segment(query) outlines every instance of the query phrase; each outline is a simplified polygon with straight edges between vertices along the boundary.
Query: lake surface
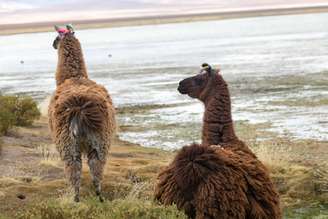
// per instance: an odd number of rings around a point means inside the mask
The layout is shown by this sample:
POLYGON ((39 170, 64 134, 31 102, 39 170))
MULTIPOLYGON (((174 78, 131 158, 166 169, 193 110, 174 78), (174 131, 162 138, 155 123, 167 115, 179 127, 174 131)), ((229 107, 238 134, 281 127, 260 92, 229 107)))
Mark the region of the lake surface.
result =
MULTIPOLYGON (((221 67, 223 76, 229 84, 232 95, 234 120, 243 120, 253 123, 271 123, 273 131, 288 134, 296 138, 310 138, 328 141, 328 105, 327 101, 328 91, 328 14, 299 15, 255 18, 144 26, 104 29, 82 30, 75 33, 81 42, 91 78, 104 85, 110 92, 117 107, 121 108, 118 115, 118 120, 122 128, 120 135, 123 139, 146 146, 170 149, 176 149, 190 142, 199 141, 203 108, 202 104, 197 101, 181 95, 176 91, 177 83, 182 79, 197 73, 201 63, 207 62, 221 67)), ((58 55, 51 45, 57 33, 53 32, 4 36, 0 36, 0 91, 4 93, 21 93, 28 94, 41 101, 51 94, 55 88, 54 74, 58 55)))

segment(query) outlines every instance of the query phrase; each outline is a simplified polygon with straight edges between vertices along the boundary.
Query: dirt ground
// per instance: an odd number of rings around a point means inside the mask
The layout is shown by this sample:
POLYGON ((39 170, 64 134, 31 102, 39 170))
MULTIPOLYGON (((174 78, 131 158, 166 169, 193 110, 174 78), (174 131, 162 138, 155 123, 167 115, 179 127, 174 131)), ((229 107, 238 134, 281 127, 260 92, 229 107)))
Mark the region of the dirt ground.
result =
MULTIPOLYGON (((67 185, 64 179, 63 165, 59 158, 54 145, 51 140, 46 122, 46 118, 43 118, 31 127, 27 128, 17 128, 2 138, 2 148, 0 158, 0 212, 10 216, 14 216, 17 209, 23 209, 30 204, 39 202, 50 197, 59 197, 62 193, 66 192, 67 185)), ((138 145, 125 142, 115 138, 111 150, 110 156, 106 166, 103 184, 104 196, 108 199, 113 199, 121 194, 115 194, 122 192, 132 184, 138 182, 146 180, 155 181, 156 175, 160 167, 169 161, 171 153, 163 151, 157 149, 145 148, 138 145)), ((82 197, 92 190, 91 183, 87 166, 84 160, 83 166, 82 197)))
MULTIPOLYGON (((34 204, 42 202, 52 198, 59 198, 68 193, 68 186, 64 178, 63 165, 59 158, 54 145, 50 139, 47 124, 47 119, 43 117, 31 127, 25 128, 15 128, 6 136, 2 137, 2 142, 0 158, 0 217, 16 218, 17 213, 28 210, 34 204)), ((258 137, 254 133, 265 134, 254 127, 237 124, 237 132, 253 149, 257 155, 269 168, 273 179, 281 195, 282 205, 285 209, 292 208, 302 208, 306 206, 327 206, 328 202, 327 143, 323 142, 290 140, 286 138, 277 138, 261 142, 254 140, 258 137)), ((164 166, 174 157, 174 152, 170 152, 152 148, 147 148, 115 138, 111 150, 110 156, 106 166, 103 184, 104 197, 108 200, 124 197, 137 186, 143 186, 143 196, 147 196, 148 200, 152 200, 152 195, 157 173, 164 166)), ((94 194, 87 166, 84 160, 81 195, 83 203, 83 198, 94 194)))

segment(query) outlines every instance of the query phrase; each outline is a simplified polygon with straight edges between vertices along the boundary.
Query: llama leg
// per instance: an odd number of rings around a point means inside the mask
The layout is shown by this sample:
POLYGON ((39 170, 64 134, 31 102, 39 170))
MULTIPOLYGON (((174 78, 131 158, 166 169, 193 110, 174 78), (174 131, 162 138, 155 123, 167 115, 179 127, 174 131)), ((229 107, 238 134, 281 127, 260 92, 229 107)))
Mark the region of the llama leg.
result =
POLYGON ((65 171, 67 178, 68 178, 71 185, 74 190, 74 200, 75 202, 79 202, 80 201, 80 197, 79 195, 80 191, 81 177, 82 165, 81 154, 75 156, 71 156, 69 159, 65 159, 65 171))
POLYGON ((96 150, 92 150, 88 155, 88 163, 90 170, 92 181, 95 188, 96 194, 98 196, 100 201, 103 202, 104 200, 101 194, 101 183, 103 175, 104 168, 105 164, 105 160, 101 160, 98 158, 96 150))

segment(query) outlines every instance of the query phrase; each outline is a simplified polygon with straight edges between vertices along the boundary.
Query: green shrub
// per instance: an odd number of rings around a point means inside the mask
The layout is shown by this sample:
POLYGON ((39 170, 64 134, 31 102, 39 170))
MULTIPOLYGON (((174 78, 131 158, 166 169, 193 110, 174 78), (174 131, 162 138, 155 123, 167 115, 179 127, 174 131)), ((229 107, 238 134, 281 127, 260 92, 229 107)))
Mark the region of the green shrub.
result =
POLYGON ((15 125, 18 126, 31 126, 34 120, 39 118, 41 114, 37 106, 37 103, 30 97, 26 96, 24 97, 17 97, 16 106, 15 117, 16 115, 16 121, 15 125))
POLYGON ((3 134, 5 134, 15 123, 15 116, 14 111, 15 107, 15 97, 9 96, 0 96, 0 135, 3 134))
POLYGON ((14 126, 28 126, 32 124, 34 120, 40 118, 40 112, 35 101, 31 97, 23 96, 18 96, 0 95, 0 134, 6 134, 9 129, 14 126))

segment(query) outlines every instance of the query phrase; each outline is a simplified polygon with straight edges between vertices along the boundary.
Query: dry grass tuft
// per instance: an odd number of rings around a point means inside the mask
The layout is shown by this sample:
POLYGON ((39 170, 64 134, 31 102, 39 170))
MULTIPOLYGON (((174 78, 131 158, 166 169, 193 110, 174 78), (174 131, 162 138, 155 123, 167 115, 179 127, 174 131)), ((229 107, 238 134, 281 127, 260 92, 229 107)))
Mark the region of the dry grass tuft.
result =
POLYGON ((0 178, 0 188, 4 188, 12 186, 18 184, 22 183, 21 182, 20 180, 10 177, 4 177, 0 178))
POLYGON ((29 206, 28 211, 21 211, 15 216, 20 219, 54 219, 52 218, 61 219, 71 218, 106 219, 104 218, 117 219, 130 218, 151 219, 155 218, 162 219, 186 219, 183 213, 178 211, 175 206, 164 207, 152 202, 150 199, 140 198, 141 194, 150 188, 144 183, 134 185, 129 194, 124 197, 119 197, 111 201, 105 201, 104 203, 100 203, 98 199, 92 195, 85 198, 79 203, 75 203, 73 200, 73 192, 68 191, 64 192, 61 196, 56 199, 52 199, 30 207, 29 206))
POLYGON ((300 147, 301 143, 295 147, 294 143, 284 140, 278 139, 274 142, 268 141, 259 143, 255 148, 255 152, 259 159, 267 166, 271 173, 271 176, 277 187, 280 194, 282 203, 284 207, 293 207, 293 208, 316 203, 320 203, 324 205, 328 205, 328 173, 326 170, 326 165, 323 163, 315 165, 306 165, 303 160, 299 160, 300 156, 304 157, 303 152, 304 148, 300 147))
POLYGON ((274 142, 270 144, 266 144, 260 143, 254 149, 254 151, 257 156, 269 169, 273 171, 273 170, 287 167, 290 165, 289 159, 290 161, 290 156, 292 156, 292 152, 291 148, 288 147, 288 145, 283 145, 279 143, 275 142, 274 142))
POLYGON ((41 145, 37 147, 37 151, 39 152, 41 156, 40 163, 41 166, 46 166, 59 167, 61 160, 57 151, 56 150, 54 145, 41 144, 41 145))
POLYGON ((64 206, 75 204, 77 204, 74 201, 74 193, 73 189, 69 188, 68 189, 64 189, 57 199, 55 200, 58 201, 59 206, 63 207, 64 206))

